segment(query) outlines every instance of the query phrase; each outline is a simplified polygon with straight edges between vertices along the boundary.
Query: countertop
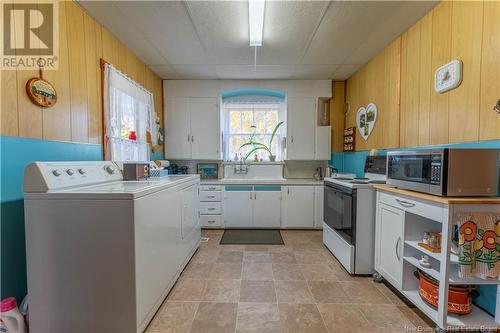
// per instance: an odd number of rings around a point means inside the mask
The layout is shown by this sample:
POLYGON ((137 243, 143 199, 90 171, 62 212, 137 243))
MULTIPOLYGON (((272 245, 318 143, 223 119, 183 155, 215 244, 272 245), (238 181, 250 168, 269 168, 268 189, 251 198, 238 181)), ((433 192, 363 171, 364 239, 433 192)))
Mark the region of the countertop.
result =
POLYGON ((202 179, 200 184, 219 185, 237 184, 240 185, 268 184, 287 185, 312 185, 321 186, 325 183, 322 180, 320 181, 313 179, 212 179, 202 179))
POLYGON ((378 190, 403 195, 417 199, 430 201, 438 203, 447 205, 454 204, 500 204, 500 197, 443 197, 424 193, 401 189, 388 185, 377 184, 373 186, 378 190))

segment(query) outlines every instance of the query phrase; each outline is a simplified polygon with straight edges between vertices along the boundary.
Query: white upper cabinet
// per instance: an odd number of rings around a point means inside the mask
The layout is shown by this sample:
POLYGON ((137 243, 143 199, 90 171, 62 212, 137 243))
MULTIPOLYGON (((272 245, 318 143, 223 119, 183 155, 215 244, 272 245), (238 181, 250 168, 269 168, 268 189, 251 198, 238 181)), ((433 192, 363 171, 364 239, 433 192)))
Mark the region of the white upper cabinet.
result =
POLYGON ((192 158, 195 159, 219 159, 219 134, 219 112, 217 100, 216 98, 190 98, 191 136, 192 158))
POLYGON ((331 126, 320 126, 316 128, 315 152, 315 160, 331 160, 331 126))
POLYGON ((191 142, 190 138, 191 134, 190 125, 190 105, 189 98, 173 98, 166 101, 165 110, 166 148, 166 156, 169 158, 178 158, 182 159, 187 158, 191 158, 191 142))
POLYGON ((170 98, 166 100, 165 117, 166 139, 166 157, 170 158, 187 159, 211 159, 215 160, 219 159, 219 114, 217 98, 170 98))
POLYGON ((316 118, 316 99, 312 97, 310 98, 288 98, 287 113, 287 138, 286 143, 287 155, 286 159, 291 160, 315 160, 315 140, 316 118))

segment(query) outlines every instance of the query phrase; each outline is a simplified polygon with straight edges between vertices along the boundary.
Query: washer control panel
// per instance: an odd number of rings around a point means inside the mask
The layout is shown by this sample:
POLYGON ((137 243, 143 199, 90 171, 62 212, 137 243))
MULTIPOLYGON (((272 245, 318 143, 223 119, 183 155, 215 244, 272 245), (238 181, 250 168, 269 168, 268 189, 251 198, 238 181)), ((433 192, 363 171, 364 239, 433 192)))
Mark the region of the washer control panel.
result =
POLYGON ((57 190, 69 187, 90 185, 105 182, 122 180, 122 174, 119 167, 115 163, 108 161, 84 161, 80 162, 36 162, 29 165, 25 171, 25 177, 24 192, 46 192, 52 190, 57 190))

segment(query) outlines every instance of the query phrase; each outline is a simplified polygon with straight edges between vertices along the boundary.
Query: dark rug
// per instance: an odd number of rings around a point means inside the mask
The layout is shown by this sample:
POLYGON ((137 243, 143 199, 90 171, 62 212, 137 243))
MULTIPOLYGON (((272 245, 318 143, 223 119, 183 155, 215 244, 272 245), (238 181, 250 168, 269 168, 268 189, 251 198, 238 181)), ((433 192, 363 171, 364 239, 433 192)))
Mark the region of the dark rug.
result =
POLYGON ((280 230, 276 229, 225 229, 224 233, 220 242, 220 244, 233 245, 248 245, 246 244, 255 245, 283 245, 284 243, 283 239, 281 235, 280 230))

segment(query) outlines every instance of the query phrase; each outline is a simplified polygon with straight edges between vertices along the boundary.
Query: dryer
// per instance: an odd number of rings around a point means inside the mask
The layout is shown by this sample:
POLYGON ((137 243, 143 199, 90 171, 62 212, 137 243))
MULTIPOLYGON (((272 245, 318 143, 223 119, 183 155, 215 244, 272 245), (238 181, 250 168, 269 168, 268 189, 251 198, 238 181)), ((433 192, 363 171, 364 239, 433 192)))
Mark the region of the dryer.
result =
POLYGON ((28 290, 30 305, 29 329, 34 332, 142 332, 161 304, 186 264, 199 246, 201 231, 199 223, 198 200, 199 175, 195 175, 142 181, 123 181, 121 172, 115 163, 106 162, 39 162, 29 165, 25 171, 25 205, 28 290))

